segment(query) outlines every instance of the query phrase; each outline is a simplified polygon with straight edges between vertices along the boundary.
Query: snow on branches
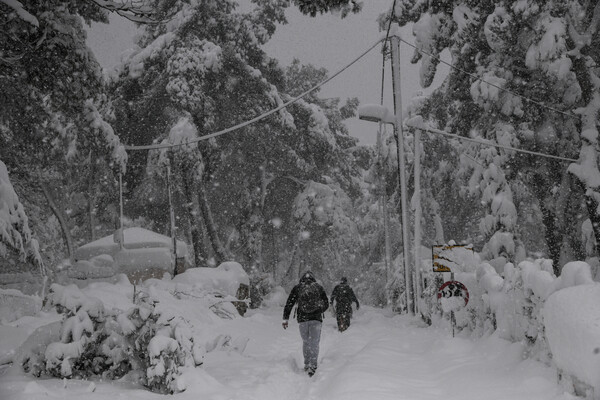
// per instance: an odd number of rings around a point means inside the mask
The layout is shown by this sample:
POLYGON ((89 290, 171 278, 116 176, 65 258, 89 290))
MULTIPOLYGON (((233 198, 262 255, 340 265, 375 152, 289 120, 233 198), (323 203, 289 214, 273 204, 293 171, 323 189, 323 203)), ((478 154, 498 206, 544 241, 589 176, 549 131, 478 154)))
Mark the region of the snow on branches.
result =
POLYGON ((119 137, 115 134, 111 125, 105 121, 92 100, 88 99, 84 105, 84 112, 85 118, 89 125, 100 137, 110 151, 112 160, 120 167, 121 171, 125 170, 128 157, 124 147, 121 143, 119 137))
POLYGON ((14 10, 15 13, 23 20, 36 27, 39 27, 39 22, 37 18, 33 15, 23 8, 23 6, 19 1, 15 0, 0 0, 1 3, 3 3, 14 10))
POLYGON ((28 222, 28 218, 20 201, 10 181, 6 165, 0 159, 0 257, 5 257, 7 253, 7 246, 17 251, 23 258, 30 257, 39 265, 42 266, 42 261, 37 242, 32 236, 28 222))

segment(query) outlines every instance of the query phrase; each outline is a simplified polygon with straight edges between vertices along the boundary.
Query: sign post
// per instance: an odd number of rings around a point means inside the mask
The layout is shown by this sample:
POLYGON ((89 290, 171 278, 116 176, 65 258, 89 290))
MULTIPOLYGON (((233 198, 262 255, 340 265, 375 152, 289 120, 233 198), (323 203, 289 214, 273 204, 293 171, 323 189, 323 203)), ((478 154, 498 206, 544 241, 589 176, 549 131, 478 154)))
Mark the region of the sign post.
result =
POLYGON ((450 273, 450 280, 442 284, 438 290, 437 297, 441 302, 443 312, 450 312, 450 316, 453 336, 454 338, 455 325, 456 321, 455 319, 454 310, 466 306, 469 299, 469 294, 465 285, 460 282, 454 280, 454 272, 451 268, 458 267, 459 270, 464 269, 464 249, 473 253, 473 247, 470 245, 456 245, 452 241, 449 245, 436 245, 432 246, 432 250, 433 272, 450 273))
POLYGON ((450 311, 451 318, 452 334, 454 338, 455 319, 454 312, 455 309, 466 306, 469 300, 469 294, 468 290, 464 284, 457 281, 452 280, 444 283, 438 290, 437 297, 442 303, 442 311, 450 311))

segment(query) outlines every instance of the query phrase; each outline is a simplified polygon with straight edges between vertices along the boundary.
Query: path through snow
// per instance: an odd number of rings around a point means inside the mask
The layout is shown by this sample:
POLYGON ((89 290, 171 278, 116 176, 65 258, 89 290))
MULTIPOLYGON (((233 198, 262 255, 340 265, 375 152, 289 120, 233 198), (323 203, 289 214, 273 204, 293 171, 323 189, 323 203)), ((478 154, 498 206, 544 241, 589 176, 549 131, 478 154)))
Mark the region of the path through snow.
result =
MULTIPOLYGON (((293 321, 285 332, 281 326, 281 309, 252 311, 249 317, 224 322, 219 330, 230 335, 234 341, 243 343, 242 337, 250 338, 242 354, 235 351, 215 351, 208 353, 204 365, 186 376, 189 389, 175 396, 180 399, 241 400, 354 400, 409 400, 455 400, 553 400, 574 399, 557 385, 555 371, 535 361, 522 359, 522 347, 493 337, 474 341, 463 338, 452 338, 450 332, 442 329, 420 327, 416 320, 403 316, 386 317, 382 310, 364 307, 355 316, 350 329, 343 333, 337 332, 334 319, 328 314, 323 327, 318 371, 313 378, 307 377, 302 370, 301 342, 297 324, 293 321)), ((55 379, 36 380, 13 367, 0 372, 0 399, 12 400, 55 398, 79 400, 82 395, 91 400, 113 400, 117 397, 131 399, 165 399, 126 382, 94 382, 95 388, 87 381, 62 381, 55 379)))

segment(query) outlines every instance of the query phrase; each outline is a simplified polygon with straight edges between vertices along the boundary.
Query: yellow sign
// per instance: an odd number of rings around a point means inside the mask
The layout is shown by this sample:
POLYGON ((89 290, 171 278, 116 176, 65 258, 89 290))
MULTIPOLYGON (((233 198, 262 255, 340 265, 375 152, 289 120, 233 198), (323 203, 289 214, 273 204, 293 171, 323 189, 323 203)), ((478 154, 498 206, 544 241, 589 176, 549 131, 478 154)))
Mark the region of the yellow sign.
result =
POLYGON ((453 265, 457 265, 457 260, 453 260, 453 253, 452 255, 454 249, 463 249, 473 251, 472 245, 433 245, 432 248, 433 272, 452 272, 451 267, 453 265))

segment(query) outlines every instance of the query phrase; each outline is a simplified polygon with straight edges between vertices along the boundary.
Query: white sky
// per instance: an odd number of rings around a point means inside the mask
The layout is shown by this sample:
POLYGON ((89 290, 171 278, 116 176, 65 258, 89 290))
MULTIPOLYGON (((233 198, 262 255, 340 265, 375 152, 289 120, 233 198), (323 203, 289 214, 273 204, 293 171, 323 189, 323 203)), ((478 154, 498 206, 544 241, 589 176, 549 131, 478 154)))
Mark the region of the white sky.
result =
MULTIPOLYGON (((303 63, 327 68, 331 74, 342 68, 374 43, 383 34, 378 30, 377 17, 391 7, 391 0, 369 0, 363 2, 363 10, 358 14, 349 16, 343 19, 338 16, 326 14, 313 18, 301 14, 294 6, 287 9, 288 24, 279 27, 272 40, 264 47, 269 55, 280 60, 281 65, 286 66, 296 57, 303 63)), ((340 97, 343 103, 347 98, 358 97, 362 104, 380 102, 381 82, 381 57, 380 48, 376 48, 345 72, 324 86, 321 91, 322 97, 340 97)), ((88 42, 103 67, 110 69, 118 63, 122 52, 131 47, 135 29, 132 23, 123 18, 111 16, 111 25, 96 24, 89 30, 88 42)), ((403 106, 406 107, 411 97, 420 90, 418 66, 410 64, 413 53, 413 49, 402 43, 401 48, 401 73, 403 106)), ((362 144, 375 144, 377 125, 354 118, 346 122, 352 135, 359 138, 362 144)), ((386 90, 385 105, 392 110, 390 70, 389 62, 386 66, 386 90)), ((427 93, 439 85, 447 70, 441 67, 438 76, 427 93)), ((402 34, 407 41, 414 42, 410 28, 404 28, 402 34)))

